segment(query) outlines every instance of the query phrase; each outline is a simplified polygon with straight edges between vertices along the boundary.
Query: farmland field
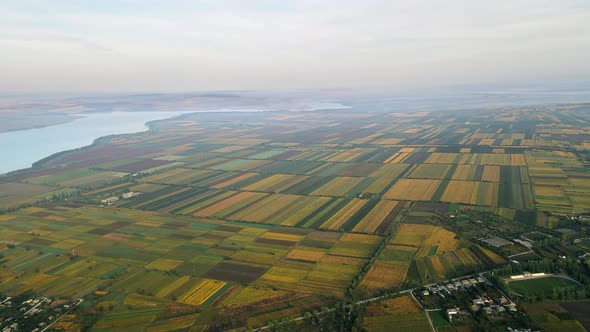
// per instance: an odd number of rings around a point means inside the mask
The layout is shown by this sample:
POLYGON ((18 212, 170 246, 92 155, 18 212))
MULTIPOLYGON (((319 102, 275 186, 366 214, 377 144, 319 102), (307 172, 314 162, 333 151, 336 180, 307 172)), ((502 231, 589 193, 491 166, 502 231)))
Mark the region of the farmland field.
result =
MULTIPOLYGON (((39 163, 36 167, 0 176, 0 293, 12 296, 30 292, 44 296, 84 300, 84 306, 59 323, 79 327, 85 317, 96 317, 93 330, 227 330, 261 326, 286 317, 297 317, 358 295, 359 299, 416 285, 436 282, 505 264, 507 259, 476 239, 463 237, 460 231, 436 220, 469 211, 500 214, 510 223, 526 222, 528 227, 555 228, 568 216, 590 212, 590 178, 584 156, 590 150, 590 130, 587 104, 511 108, 409 113, 361 108, 307 112, 197 113, 153 123, 150 132, 102 138, 90 147, 60 154, 39 163)), ((425 315, 408 296, 366 306, 365 329, 384 330, 393 325, 409 330, 428 330, 425 315)), ((544 284, 551 280, 529 281, 534 289, 569 286, 544 284)), ((440 312, 430 312, 435 324, 445 328, 440 312)), ((515 290, 524 284, 510 283, 515 290)))
POLYGON ((369 306, 365 309, 364 327, 369 331, 390 331, 395 325, 395 329, 420 332, 423 331, 432 331, 426 319, 426 314, 411 297, 406 295, 388 300, 369 306))
POLYGON ((587 324, 588 316, 586 315, 577 315, 576 311, 583 312, 585 306, 587 309, 587 303, 548 303, 526 304, 525 307, 530 316, 534 320, 544 329, 550 331, 585 331, 584 327, 579 323, 582 322, 587 324), (575 308, 572 311, 573 315, 569 314, 567 309, 571 308, 575 308), (577 318, 580 321, 576 321, 577 318))

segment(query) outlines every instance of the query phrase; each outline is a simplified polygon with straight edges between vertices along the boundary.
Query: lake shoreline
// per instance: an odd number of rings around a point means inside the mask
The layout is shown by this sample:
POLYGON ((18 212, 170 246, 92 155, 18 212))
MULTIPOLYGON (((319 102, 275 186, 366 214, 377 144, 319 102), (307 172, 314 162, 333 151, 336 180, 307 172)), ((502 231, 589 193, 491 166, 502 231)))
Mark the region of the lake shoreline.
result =
MULTIPOLYGON (((31 157, 29 166, 26 166, 14 169, 9 169, 5 171, 0 169, 0 179, 15 176, 28 171, 42 169, 46 163, 60 156, 76 151, 88 149, 96 146, 106 139, 122 135, 129 135, 136 134, 153 130, 152 122, 164 120, 191 113, 189 112, 170 112, 138 112, 134 114, 146 116, 146 113, 154 116, 146 121, 138 120, 134 122, 134 127, 128 131, 119 129, 113 129, 113 134, 107 134, 101 133, 94 137, 88 137, 89 143, 83 142, 78 146, 69 148, 65 148, 54 152, 49 151, 44 157, 33 159, 31 157), (159 115, 163 117, 158 118, 153 118, 159 115), (141 121, 140 126, 138 121, 141 121)), ((92 121, 92 114, 63 124, 52 126, 48 126, 41 128, 33 128, 15 131, 0 133, 0 139, 5 138, 1 135, 17 134, 24 135, 29 131, 42 130, 59 130, 61 126, 67 125, 71 126, 75 126, 76 120, 83 120, 92 121)), ((125 116, 132 117, 134 112, 111 112, 99 114, 101 117, 109 114, 116 115, 124 114, 125 116)), ((108 119, 115 122, 118 119, 108 119)), ((110 130, 107 128, 103 128, 103 131, 110 130)), ((40 154, 38 151, 36 154, 40 154)))
MULTIPOLYGON (((225 109, 209 110, 175 111, 156 111, 134 112, 119 112, 79 113, 72 120, 62 124, 0 133, 0 147, 2 147, 4 136, 9 134, 22 135, 29 131, 42 130, 49 130, 58 131, 64 126, 68 126, 77 129, 75 125, 76 121, 89 121, 94 117, 103 117, 102 122, 106 119, 116 122, 117 118, 110 118, 108 115, 128 117, 133 117, 133 115, 144 116, 152 116, 152 118, 141 123, 142 128, 131 129, 128 131, 117 128, 112 129, 113 133, 102 133, 90 138, 92 140, 88 143, 80 143, 80 146, 70 147, 66 147, 57 151, 47 153, 43 152, 31 152, 34 154, 46 156, 35 158, 31 157, 28 166, 8 166, 6 171, 0 168, 0 179, 17 175, 24 172, 41 169, 50 161, 63 155, 77 151, 89 149, 101 143, 103 140, 121 135, 137 134, 154 130, 153 122, 165 120, 190 114, 201 113, 252 113, 269 112, 273 113, 280 112, 308 112, 325 110, 325 111, 351 108, 338 103, 337 107, 326 107, 291 110, 261 109, 225 109)), ((5 160, 10 160, 11 156, 8 152, 5 160)), ((26 144, 24 144, 23 150, 27 150, 26 144)), ((133 120, 136 126, 138 120, 133 120)), ((51 149, 52 145, 47 148, 51 149)), ((80 136, 84 136, 85 132, 80 136)))

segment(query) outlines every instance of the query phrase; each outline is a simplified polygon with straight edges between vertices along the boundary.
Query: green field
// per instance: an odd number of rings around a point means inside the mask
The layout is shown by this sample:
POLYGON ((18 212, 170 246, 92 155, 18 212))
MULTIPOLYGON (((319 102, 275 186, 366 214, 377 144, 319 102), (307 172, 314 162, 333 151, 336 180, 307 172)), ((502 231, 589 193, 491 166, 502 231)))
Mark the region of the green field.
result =
POLYGON ((446 317, 443 310, 438 310, 436 311, 431 311, 427 312, 428 316, 429 316, 432 323, 435 328, 448 327, 452 326, 451 325, 451 324, 446 317))
POLYGON ((550 295, 555 289, 564 288, 569 288, 578 286, 578 284, 570 280, 562 278, 554 277, 549 277, 545 278, 533 279, 528 280, 518 281, 514 281, 509 283, 511 289, 520 294, 535 295, 550 295))

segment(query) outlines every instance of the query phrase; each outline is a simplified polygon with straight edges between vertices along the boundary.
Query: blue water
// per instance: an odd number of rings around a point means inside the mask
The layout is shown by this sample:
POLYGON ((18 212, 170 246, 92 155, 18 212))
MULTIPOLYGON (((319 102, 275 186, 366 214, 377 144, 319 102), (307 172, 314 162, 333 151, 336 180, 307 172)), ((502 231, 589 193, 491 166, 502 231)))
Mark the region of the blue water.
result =
POLYGON ((0 174, 29 167, 35 162, 58 152, 82 147, 92 144, 95 139, 108 135, 141 132, 148 129, 146 122, 173 117, 187 112, 114 112, 116 113, 87 114, 83 117, 68 123, 41 128, 0 133, 0 174))

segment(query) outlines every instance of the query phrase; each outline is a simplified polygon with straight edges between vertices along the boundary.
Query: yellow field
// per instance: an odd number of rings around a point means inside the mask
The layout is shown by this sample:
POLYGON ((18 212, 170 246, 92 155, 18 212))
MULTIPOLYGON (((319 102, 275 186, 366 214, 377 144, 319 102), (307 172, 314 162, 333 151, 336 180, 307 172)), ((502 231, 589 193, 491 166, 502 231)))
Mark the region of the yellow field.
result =
POLYGON ((161 258, 159 258, 144 267, 148 269, 156 269, 160 270, 167 271, 171 270, 175 268, 179 265, 183 263, 183 262, 184 261, 161 258))
POLYGON ((386 248, 391 249, 404 251, 408 251, 412 252, 416 251, 416 247, 412 245, 406 245, 394 244, 390 241, 387 245, 386 248))
POLYGON ((506 261, 500 256, 494 252, 488 249, 481 247, 479 247, 486 256, 491 259, 494 263, 499 264, 505 263, 506 261))
POLYGON ((498 166, 485 166, 483 172, 482 176, 481 181, 495 182, 499 182, 500 172, 500 167, 498 166))
POLYGON ((498 198, 499 182, 461 181, 450 181, 441 198, 443 202, 468 204, 475 205, 494 206, 498 206, 498 198))
POLYGON ((404 296, 398 297, 381 302, 386 312, 392 314, 415 313, 420 313, 424 310, 415 302, 409 294, 404 296))
POLYGON ((8 221, 16 218, 15 216, 9 215, 0 215, 0 221, 8 221))
POLYGON ((476 184, 472 195, 470 204, 474 205, 497 206, 498 204, 498 199, 499 183, 495 182, 476 182, 476 184))
POLYGON ((294 226, 302 220, 332 199, 328 197, 323 197, 305 196, 294 205, 289 210, 285 211, 284 215, 289 215, 289 217, 282 221, 280 224, 284 226, 294 226))
POLYGON ((159 297, 163 298, 167 296, 175 290, 186 283, 191 278, 188 276, 182 276, 173 282, 167 285, 161 289, 156 293, 156 296, 159 297))
POLYGON ((412 246, 426 249, 424 250, 419 250, 417 254, 419 256, 426 256, 431 246, 438 245, 438 252, 450 251, 456 249, 459 244, 459 241, 455 239, 456 234, 437 226, 417 224, 400 224, 395 236, 390 240, 390 244, 395 244, 399 245, 412 246))
POLYGON ((551 186, 535 185, 534 188, 535 195, 542 196, 564 197, 565 195, 563 188, 564 187, 558 186, 551 186))
POLYGON ((223 281, 214 280, 210 279, 204 279, 184 294, 178 299, 179 302, 192 305, 201 305, 205 302, 227 284, 223 281))
POLYGON ((340 241, 344 241, 360 243, 369 244, 374 244, 378 243, 381 239, 381 237, 380 236, 372 235, 358 234, 350 233, 345 233, 340 237, 340 241))
POLYGON ((276 192, 280 191, 279 189, 286 186, 281 184, 286 183, 288 185, 294 184, 300 181, 308 177, 286 174, 275 174, 270 176, 243 188, 243 190, 255 191, 276 192))
POLYGON ((160 307, 167 304, 167 300, 151 296, 147 296, 133 293, 127 296, 123 302, 124 304, 136 307, 160 307))
POLYGON ((334 179, 312 192, 311 195, 330 196, 342 196, 348 193, 355 186, 363 180, 363 178, 357 177, 339 177, 334 179))
POLYGON ((295 248, 288 253, 286 257, 290 259, 308 261, 313 262, 317 262, 323 257, 326 252, 327 251, 322 249, 316 248, 311 248, 307 250, 295 248))
POLYGON ((385 139, 380 139, 374 142, 373 143, 373 144, 386 145, 394 145, 399 143, 405 139, 397 138, 383 138, 385 139))
POLYGON ((370 291, 390 290, 401 286, 405 280, 408 269, 409 267, 398 264, 379 261, 377 259, 361 282, 359 286, 361 290, 370 291))
POLYGON ((395 200, 429 201, 436 191, 442 180, 413 179, 400 179, 393 185, 391 189, 387 191, 383 197, 384 199, 395 200))
POLYGON ((284 209, 291 204, 300 199, 304 196, 277 194, 272 194, 265 198, 261 201, 234 215, 229 219, 257 222, 261 222, 265 221, 270 222, 270 221, 265 220, 274 214, 284 209))
POLYGON ((471 180, 477 166, 471 165, 457 165, 455 172, 452 177, 453 180, 471 180))
POLYGON ((361 208, 366 204, 367 200, 357 199, 359 198, 354 198, 345 206, 336 213, 321 226, 321 228, 333 230, 337 230, 344 224, 361 208))
POLYGON ((276 232, 269 231, 265 233, 264 233, 262 237, 268 239, 284 240, 289 241, 294 241, 296 242, 301 240, 306 237, 304 236, 306 235, 293 234, 276 232))
POLYGON ((526 159, 524 154, 511 154, 511 164, 517 166, 515 165, 522 166, 526 166, 526 159))
POLYGON ((452 164, 459 154, 455 153, 432 153, 427 159, 425 162, 427 164, 452 164))
POLYGON ((267 270, 267 271, 264 275, 257 280, 257 284, 258 283, 266 285, 270 285, 274 287, 279 285, 283 288, 288 289, 289 286, 294 288, 295 284, 305 277, 305 271, 287 268, 280 267, 276 265, 267 270))
POLYGON ((222 303, 223 306, 228 306, 241 305, 284 296, 290 293, 285 291, 279 290, 275 290, 267 288, 254 286, 247 286, 233 293, 225 299, 222 303))
POLYGON ((407 177, 409 178, 422 179, 443 179, 448 171, 451 167, 451 165, 439 164, 421 164, 417 165, 407 177))
POLYGON ((239 182, 250 178, 257 175, 257 173, 245 173, 226 181, 217 184, 211 187, 217 189, 221 189, 232 185, 239 182))
POLYGON ((162 332, 182 330, 187 329, 192 326, 200 314, 199 312, 194 314, 186 315, 169 319, 162 323, 158 322, 158 324, 147 328, 147 332, 162 332))
POLYGON ((409 166, 405 164, 385 164, 369 176, 370 178, 378 178, 368 186, 364 191, 365 193, 369 193, 378 194, 380 193, 409 166))
POLYGON ((373 233, 389 214, 397 205, 400 202, 396 201, 381 200, 353 229, 352 232, 373 233))
POLYGON ((472 199, 472 195, 474 191, 476 183, 475 181, 450 181, 443 194, 440 200, 444 202, 456 203, 460 203, 471 204, 472 199))
POLYGON ((438 276, 444 277, 445 275, 445 269, 443 265, 440 260, 440 257, 438 256, 431 256, 433 257, 428 257, 430 258, 430 262, 433 268, 433 269, 438 276))
POLYGON ((355 148, 348 150, 329 157, 329 158, 324 161, 337 162, 349 162, 363 154, 371 151, 374 149, 360 148, 355 148))
POLYGON ((240 192, 228 198, 218 202, 206 208, 193 213, 194 216, 203 217, 208 217, 213 215, 223 210, 241 202, 251 197, 259 198, 264 196, 264 193, 246 192, 240 192))
POLYGON ((396 164, 401 163, 404 159, 410 155, 410 153, 398 152, 397 152, 384 161, 384 163, 396 164))
POLYGON ((483 145, 490 146, 494 144, 495 140, 496 139, 486 138, 485 139, 481 139, 481 141, 477 144, 479 145, 483 145))

